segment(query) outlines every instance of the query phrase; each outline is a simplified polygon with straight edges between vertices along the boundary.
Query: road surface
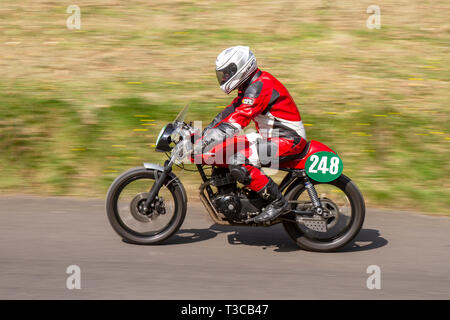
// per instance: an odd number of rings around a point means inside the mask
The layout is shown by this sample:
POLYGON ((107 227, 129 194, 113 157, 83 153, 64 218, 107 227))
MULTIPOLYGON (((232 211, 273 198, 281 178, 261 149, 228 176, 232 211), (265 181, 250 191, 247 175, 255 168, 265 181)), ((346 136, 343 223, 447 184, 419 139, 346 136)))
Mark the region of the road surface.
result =
POLYGON ((312 253, 298 249, 279 225, 268 228, 225 227, 212 224, 200 203, 190 203, 186 219, 180 231, 164 245, 150 246, 133 245, 123 242, 111 228, 105 214, 103 201, 68 198, 14 197, 0 197, 0 299, 450 299, 450 218, 402 212, 391 212, 369 209, 362 230, 353 243, 336 253, 312 253), (66 288, 67 267, 76 264, 81 270, 81 290, 70 290, 66 288), (380 266, 381 273, 381 289, 368 290, 366 282, 369 275, 366 268, 372 265, 380 266))

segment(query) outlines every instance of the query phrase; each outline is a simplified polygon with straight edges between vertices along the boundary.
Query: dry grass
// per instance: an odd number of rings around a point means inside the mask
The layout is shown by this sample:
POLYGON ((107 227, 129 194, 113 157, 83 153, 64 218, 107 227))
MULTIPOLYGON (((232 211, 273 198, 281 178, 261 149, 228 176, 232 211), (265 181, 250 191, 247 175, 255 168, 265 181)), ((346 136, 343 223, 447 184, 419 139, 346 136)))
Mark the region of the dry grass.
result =
POLYGON ((0 186, 5 190, 88 195, 102 195, 116 173, 146 159, 157 161, 163 159, 147 150, 160 126, 171 118, 177 107, 190 101, 192 119, 209 120, 231 99, 218 90, 213 69, 216 55, 225 47, 247 43, 257 55, 260 66, 282 80, 295 98, 303 117, 309 138, 323 141, 338 151, 344 159, 346 173, 355 179, 362 188, 370 204, 418 208, 430 211, 448 211, 449 198, 448 131, 449 95, 449 44, 448 1, 384 1, 380 3, 382 28, 377 30, 366 29, 367 8, 373 1, 317 2, 280 1, 139 1, 75 1, 81 9, 82 30, 66 29, 67 7, 73 1, 21 1, 3 0, 0 9, 0 66, 3 72, 0 82, 1 113, 0 128, 0 145, 3 149, 0 186), (141 111, 157 122, 145 132, 132 132, 141 123, 133 116, 141 111), (37 161, 33 168, 27 168, 27 162, 37 161), (111 145, 127 145, 116 149, 111 145))

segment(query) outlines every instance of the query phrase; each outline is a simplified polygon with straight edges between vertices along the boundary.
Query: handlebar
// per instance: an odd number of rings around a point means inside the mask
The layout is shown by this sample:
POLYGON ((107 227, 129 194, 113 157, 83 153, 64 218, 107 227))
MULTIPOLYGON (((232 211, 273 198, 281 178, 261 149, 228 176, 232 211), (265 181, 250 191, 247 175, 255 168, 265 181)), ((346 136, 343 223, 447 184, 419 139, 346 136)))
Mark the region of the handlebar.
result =
POLYGON ((170 160, 170 165, 174 162, 179 163, 189 154, 193 151, 193 146, 195 142, 195 138, 196 129, 191 125, 184 122, 174 122, 175 131, 172 140, 176 145, 172 150, 170 160))

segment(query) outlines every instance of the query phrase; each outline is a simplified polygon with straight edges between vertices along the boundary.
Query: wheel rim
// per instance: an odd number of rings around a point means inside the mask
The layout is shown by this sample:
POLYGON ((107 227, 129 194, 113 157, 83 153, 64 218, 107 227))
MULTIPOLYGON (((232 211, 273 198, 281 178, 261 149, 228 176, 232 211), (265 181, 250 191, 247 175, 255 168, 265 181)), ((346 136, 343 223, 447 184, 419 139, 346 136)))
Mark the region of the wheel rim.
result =
MULTIPOLYGON (((309 228, 301 221, 300 217, 296 217, 297 222, 296 224, 305 237, 312 240, 324 242, 329 242, 344 235, 351 226, 354 218, 350 197, 340 187, 330 184, 325 184, 317 183, 315 186, 317 193, 322 203, 322 207, 331 214, 331 217, 326 219, 327 223, 327 232, 322 232, 316 231, 309 228)), ((292 204, 295 209, 300 210, 312 211, 313 206, 308 194, 305 189, 301 189, 291 200, 295 200, 296 204, 292 204)))
POLYGON ((119 188, 115 204, 115 212, 118 222, 123 228, 134 235, 142 237, 155 236, 162 233, 170 227, 176 217, 176 203, 173 188, 163 185, 157 195, 155 208, 148 214, 144 214, 142 208, 145 201, 148 196, 148 192, 151 188, 155 181, 152 177, 144 176, 139 176, 127 181, 119 188), (164 210, 160 209, 164 206, 164 210))

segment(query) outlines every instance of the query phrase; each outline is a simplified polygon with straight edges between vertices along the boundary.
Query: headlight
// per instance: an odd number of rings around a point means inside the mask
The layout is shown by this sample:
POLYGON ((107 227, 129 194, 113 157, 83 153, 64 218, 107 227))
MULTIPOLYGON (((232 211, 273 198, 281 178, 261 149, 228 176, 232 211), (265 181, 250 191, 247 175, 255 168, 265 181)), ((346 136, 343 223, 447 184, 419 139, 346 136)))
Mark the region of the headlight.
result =
POLYGON ((171 151, 172 147, 171 148, 170 144, 172 141, 171 136, 174 132, 175 130, 172 124, 168 124, 163 128, 159 134, 156 142, 156 146, 155 150, 161 152, 166 152, 171 151))
POLYGON ((160 132, 158 136, 156 141, 156 145, 158 145, 159 141, 165 130, 167 126, 167 125, 163 127, 160 132))

